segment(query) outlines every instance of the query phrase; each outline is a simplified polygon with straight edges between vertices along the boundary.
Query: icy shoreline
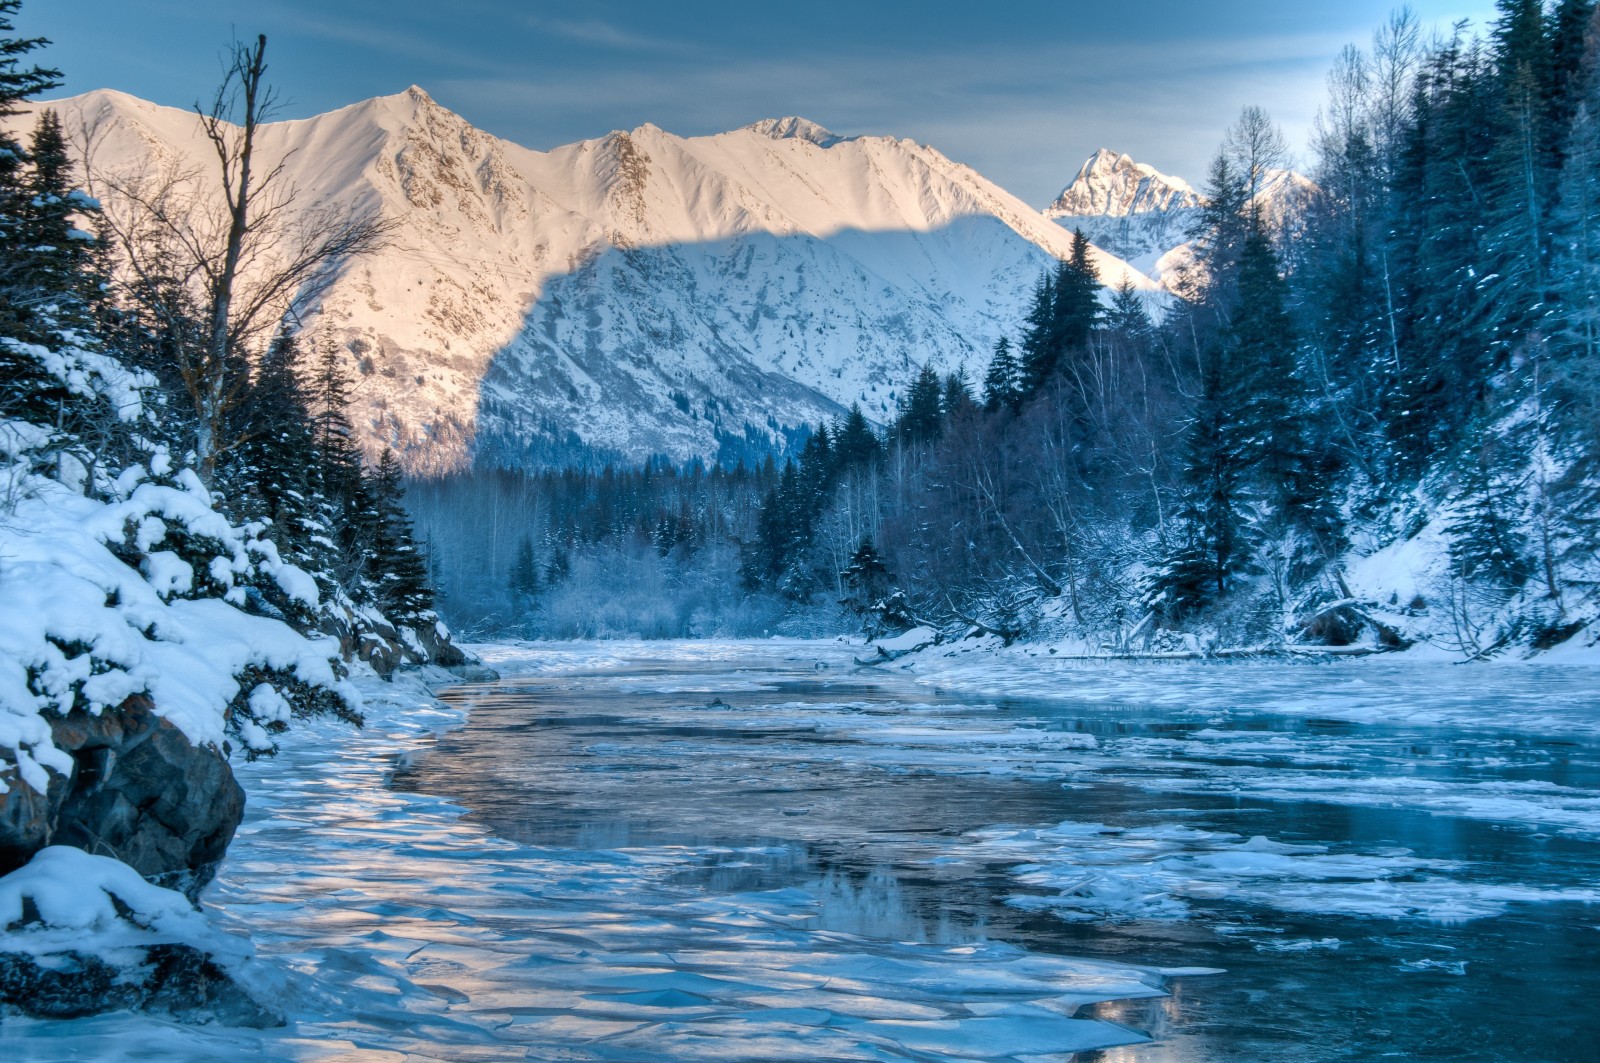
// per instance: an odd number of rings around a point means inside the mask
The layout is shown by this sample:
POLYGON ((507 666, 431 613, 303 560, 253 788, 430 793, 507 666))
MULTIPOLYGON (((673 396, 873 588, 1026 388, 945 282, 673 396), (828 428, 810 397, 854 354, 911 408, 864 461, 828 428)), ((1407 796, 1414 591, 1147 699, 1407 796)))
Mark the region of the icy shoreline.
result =
POLYGON ((926 647, 880 667, 928 686, 990 698, 1036 698, 1099 705, 1134 704, 1161 706, 1219 720, 1266 713, 1363 723, 1461 727, 1530 734, 1600 735, 1600 650, 1572 648, 1525 660, 1507 658, 1466 663, 1424 649, 1367 657, 1318 660, 1131 660, 1075 658, 1045 643, 1018 643, 1006 648, 995 638, 926 647), (1395 697, 1408 688, 1425 692, 1425 699, 1409 702, 1395 697), (1483 712, 1486 699, 1498 702, 1491 716, 1483 712))

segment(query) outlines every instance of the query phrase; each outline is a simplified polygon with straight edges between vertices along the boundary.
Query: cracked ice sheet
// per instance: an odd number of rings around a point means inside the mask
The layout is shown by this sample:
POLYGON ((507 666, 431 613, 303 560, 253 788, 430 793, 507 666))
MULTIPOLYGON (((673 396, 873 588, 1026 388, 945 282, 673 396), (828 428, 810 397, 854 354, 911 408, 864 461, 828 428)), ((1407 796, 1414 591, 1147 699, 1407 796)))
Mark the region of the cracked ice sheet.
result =
POLYGON ((1529 830, 1545 829, 1574 838, 1600 841, 1600 797, 1594 790, 1564 786, 1543 780, 1488 779, 1467 781, 1398 775, 1374 775, 1362 773, 1261 771, 1236 767, 1194 776, 1130 777, 1121 781, 1152 792, 1180 794, 1225 794, 1231 797, 1286 802, 1315 802, 1352 807, 1415 810, 1435 815, 1510 824, 1529 830))
POLYGON ((497 838, 462 818, 464 810, 443 800, 385 788, 392 765, 462 718, 434 701, 414 678, 390 687, 369 683, 369 725, 359 733, 315 720, 296 725, 278 757, 238 766, 251 797, 247 819, 208 898, 223 928, 249 931, 262 960, 283 971, 276 999, 295 1021, 286 1031, 248 1031, 187 1027, 127 1013, 68 1023, 7 1019, 0 1031, 0 1054, 9 1059, 353 1060, 559 1058, 574 1060, 1016 1059, 1142 1042, 1144 1037, 1112 1023, 1075 1018, 1078 1006, 1099 1001, 1163 995, 1161 971, 1032 953, 1004 944, 934 945, 807 929, 821 899, 799 889, 711 896, 669 881, 706 855, 693 847, 661 846, 599 851, 523 846, 497 838))
POLYGON ((1017 884, 1030 890, 1007 899, 1016 908, 1048 912, 1069 922, 1114 919, 1183 919, 1208 902, 1231 901, 1288 912, 1458 922, 1501 915, 1511 903, 1569 902, 1600 903, 1600 888, 1555 888, 1465 881, 1451 876, 1465 867, 1457 862, 1419 858, 1404 849, 1338 854, 1321 845, 1294 845, 1171 824, 1132 829, 1068 821, 1049 829, 998 827, 970 834, 977 858, 1018 862, 1011 872, 1017 884))

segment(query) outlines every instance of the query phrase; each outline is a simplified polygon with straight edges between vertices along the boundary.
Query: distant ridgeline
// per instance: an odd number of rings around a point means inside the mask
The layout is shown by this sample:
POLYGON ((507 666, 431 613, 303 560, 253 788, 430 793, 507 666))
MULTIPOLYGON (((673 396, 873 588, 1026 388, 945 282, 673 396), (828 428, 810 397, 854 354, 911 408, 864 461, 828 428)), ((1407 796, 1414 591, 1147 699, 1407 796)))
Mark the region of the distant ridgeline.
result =
POLYGON ((816 427, 783 464, 534 475, 484 474, 434 482, 413 497, 437 563, 446 609, 487 628, 556 634, 695 634, 931 627, 947 636, 1041 639, 1085 653, 1396 649, 1423 641, 1468 657, 1593 643, 1600 567, 1600 21, 1590 0, 1503 0, 1488 38, 1427 42, 1411 15, 1395 16, 1367 50, 1347 49, 1334 71, 1309 180, 1287 174, 1285 142, 1264 112, 1249 107, 1228 133, 1201 192, 1107 152, 1096 156, 1048 216, 1107 241, 1180 296, 1154 321, 1126 275, 1107 293, 1083 235, 1033 290, 1024 325, 999 339, 981 380, 926 368, 907 385, 884 435, 853 411, 816 427), (1182 218, 1188 243, 1169 247, 1162 212, 1182 218))
MULTIPOLYGON (((344 677, 356 657, 387 673, 402 662, 467 663, 434 613, 425 565, 401 505, 401 474, 392 459, 366 467, 350 442, 343 365, 326 351, 302 352, 293 331, 276 327, 293 294, 352 245, 304 244, 288 275, 242 279, 232 266, 294 236, 270 231, 271 211, 239 182, 251 125, 210 125, 242 199, 231 212, 170 185, 136 201, 111 187, 103 204, 79 190, 60 120, 46 109, 23 140, 0 131, 0 876, 32 864, 0 888, 0 1004, 39 1014, 69 1014, 206 993, 207 966, 191 954, 204 920, 184 916, 217 867, 242 815, 244 796, 229 770, 229 754, 267 755, 293 719, 323 712, 360 723, 359 698, 344 677), (155 949, 122 972, 106 957, 40 955, 28 934, 48 934, 56 917, 83 934, 127 918, 123 940, 155 949), (98 900, 87 907, 45 903, 59 872, 98 900), (174 970, 200 973, 172 985, 161 982, 174 970)), ((41 42, 11 36, 16 0, 0 0, 0 117, 14 118, 20 102, 55 85, 57 73, 21 63, 41 42)), ((225 90, 260 76, 261 52, 240 45, 225 90)), ((270 1010, 240 1002, 248 1021, 270 1021, 270 1010)))

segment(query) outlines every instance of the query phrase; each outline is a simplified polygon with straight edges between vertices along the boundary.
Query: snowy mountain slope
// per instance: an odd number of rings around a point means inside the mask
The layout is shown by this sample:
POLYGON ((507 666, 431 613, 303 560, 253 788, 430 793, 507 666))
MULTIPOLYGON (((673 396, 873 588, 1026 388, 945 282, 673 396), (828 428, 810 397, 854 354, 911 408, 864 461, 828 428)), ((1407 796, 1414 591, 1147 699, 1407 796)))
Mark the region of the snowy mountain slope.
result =
MULTIPOLYGON (((1081 229, 1091 242, 1170 289, 1179 270, 1192 258, 1191 235, 1207 200, 1186 181, 1162 173, 1127 156, 1102 148, 1090 156, 1071 183, 1042 213, 1068 231, 1081 229)), ((1271 170, 1255 199, 1274 228, 1293 228, 1306 209, 1316 186, 1306 177, 1289 170, 1271 170)))
MULTIPOLYGON (((413 469, 452 469, 483 453, 505 462, 560 460, 579 442, 635 460, 654 453, 711 457, 783 441, 785 431, 860 401, 870 417, 885 420, 917 364, 981 373, 997 337, 1017 327, 1038 273, 1070 249, 1070 233, 974 172, 926 146, 886 137, 841 138, 802 118, 773 119, 712 137, 680 138, 649 125, 541 153, 481 133, 416 88, 305 120, 273 124, 264 131, 263 155, 282 162, 300 208, 377 209, 397 227, 387 249, 348 265, 308 325, 345 345, 359 374, 357 424, 367 447, 395 446, 413 469)), ((192 115, 106 90, 54 103, 69 129, 91 130, 93 167, 112 174, 170 164, 207 171, 210 156, 192 115)), ((1104 279, 1155 290, 1156 284, 1111 255, 1096 252, 1104 279)))

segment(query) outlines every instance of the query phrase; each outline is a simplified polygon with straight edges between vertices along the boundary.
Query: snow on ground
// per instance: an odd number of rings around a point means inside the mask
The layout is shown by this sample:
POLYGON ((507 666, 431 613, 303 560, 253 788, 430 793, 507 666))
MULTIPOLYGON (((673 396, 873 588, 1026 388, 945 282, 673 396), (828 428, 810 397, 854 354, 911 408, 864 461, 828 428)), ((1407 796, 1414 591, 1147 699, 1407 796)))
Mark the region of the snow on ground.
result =
POLYGON ((992 698, 1043 698, 1084 704, 1157 706, 1221 721, 1268 713, 1366 723, 1434 725, 1536 734, 1600 735, 1600 651, 1573 652, 1558 659, 1506 660, 1466 664, 1429 656, 1423 652, 1330 661, 1128 661, 1067 659, 1047 646, 1027 643, 1002 648, 997 640, 974 640, 926 649, 885 667, 929 686, 992 698))

